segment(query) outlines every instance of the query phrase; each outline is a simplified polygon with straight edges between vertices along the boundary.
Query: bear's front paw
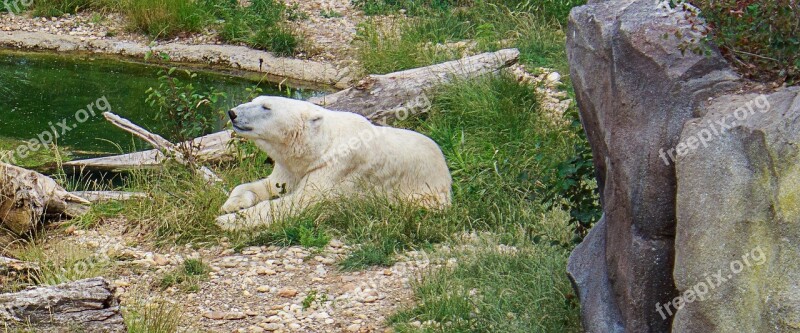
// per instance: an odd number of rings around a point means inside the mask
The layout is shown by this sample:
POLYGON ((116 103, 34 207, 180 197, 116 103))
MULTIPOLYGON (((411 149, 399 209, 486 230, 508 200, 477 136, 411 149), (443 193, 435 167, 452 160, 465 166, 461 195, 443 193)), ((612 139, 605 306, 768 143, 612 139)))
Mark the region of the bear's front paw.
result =
POLYGON ((216 224, 222 229, 226 231, 231 231, 237 229, 237 218, 236 214, 228 214, 217 217, 216 224))
POLYGON ((257 199, 256 195, 252 192, 247 191, 241 193, 232 195, 223 205, 220 210, 224 213, 231 213, 239 211, 243 209, 251 207, 257 204, 257 199))

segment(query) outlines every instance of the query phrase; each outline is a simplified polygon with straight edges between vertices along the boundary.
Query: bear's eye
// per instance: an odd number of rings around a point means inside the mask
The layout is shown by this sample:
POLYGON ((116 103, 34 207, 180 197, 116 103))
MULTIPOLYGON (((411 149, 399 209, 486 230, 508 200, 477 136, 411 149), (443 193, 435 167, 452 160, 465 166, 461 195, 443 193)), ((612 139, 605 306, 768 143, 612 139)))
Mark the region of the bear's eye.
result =
POLYGON ((270 111, 270 108, 266 105, 262 105, 262 109, 266 111, 270 111))

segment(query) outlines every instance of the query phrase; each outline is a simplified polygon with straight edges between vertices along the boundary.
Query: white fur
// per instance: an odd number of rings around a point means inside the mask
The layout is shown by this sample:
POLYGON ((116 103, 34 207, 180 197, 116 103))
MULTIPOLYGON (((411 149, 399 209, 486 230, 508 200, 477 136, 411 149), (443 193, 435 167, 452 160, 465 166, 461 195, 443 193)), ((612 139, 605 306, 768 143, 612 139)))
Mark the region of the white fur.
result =
POLYGON ((405 200, 436 209, 449 206, 451 199, 451 177, 443 155, 437 144, 424 135, 408 130, 373 125, 366 118, 353 113, 331 111, 307 102, 278 97, 261 96, 232 110, 236 118, 232 122, 237 134, 251 140, 275 161, 273 172, 267 179, 236 186, 221 211, 229 214, 217 218, 217 225, 227 230, 252 227, 269 224, 274 220, 295 214, 311 205, 336 196, 341 198, 369 195, 378 193, 394 200, 405 200))

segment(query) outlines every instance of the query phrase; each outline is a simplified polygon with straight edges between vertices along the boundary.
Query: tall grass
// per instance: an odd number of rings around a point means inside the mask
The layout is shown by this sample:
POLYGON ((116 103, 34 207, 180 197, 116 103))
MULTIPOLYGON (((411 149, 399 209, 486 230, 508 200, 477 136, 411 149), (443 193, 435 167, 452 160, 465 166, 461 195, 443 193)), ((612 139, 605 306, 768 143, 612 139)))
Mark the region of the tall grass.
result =
POLYGON ((126 14, 129 26, 132 30, 142 32, 150 36, 164 38, 169 38, 181 33, 193 33, 201 31, 208 21, 205 11, 192 0, 172 0, 168 1, 154 0, 120 0, 119 5, 119 9, 126 14))

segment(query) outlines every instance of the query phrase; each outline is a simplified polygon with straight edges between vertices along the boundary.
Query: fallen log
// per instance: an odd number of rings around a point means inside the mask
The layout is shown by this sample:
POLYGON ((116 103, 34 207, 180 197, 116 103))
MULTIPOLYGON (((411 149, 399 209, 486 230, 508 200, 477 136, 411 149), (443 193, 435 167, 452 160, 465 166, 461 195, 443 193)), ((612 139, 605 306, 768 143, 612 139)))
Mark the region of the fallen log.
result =
POLYGON ((385 123, 399 117, 404 117, 426 111, 430 106, 430 102, 426 96, 436 87, 457 80, 463 80, 496 73, 516 63, 519 57, 519 51, 515 49, 506 49, 495 52, 485 53, 435 65, 382 75, 371 75, 354 86, 336 93, 309 99, 309 101, 332 110, 347 111, 360 114, 376 122, 385 123))
MULTIPOLYGON (((71 161, 63 163, 63 167, 72 167, 100 171, 118 171, 141 168, 157 167, 169 158, 158 149, 153 149, 145 151, 127 154, 96 158, 71 161)), ((187 144, 193 146, 196 161, 200 163, 210 163, 232 159, 235 150, 231 147, 232 131, 223 131, 207 135, 182 144, 187 144)))
POLYGON ((40 271, 40 267, 35 263, 4 257, 0 254, 0 286, 4 286, 8 285, 13 281, 27 281, 40 271))
POLYGON ((122 201, 134 199, 139 198, 147 198, 149 194, 141 192, 133 192, 111 191, 75 191, 70 193, 74 195, 82 198, 88 201, 93 203, 107 201, 122 201))
POLYGON ((216 182, 222 182, 222 179, 216 175, 213 171, 204 166, 195 165, 195 158, 192 151, 199 148, 192 146, 191 142, 181 144, 183 147, 178 146, 158 135, 150 132, 144 129, 128 120, 110 112, 104 112, 103 114, 106 119, 113 124, 118 127, 141 138, 158 149, 167 153, 179 163, 196 167, 196 171, 204 177, 207 181, 216 182))
POLYGON ((89 209, 87 200, 71 194, 58 185, 55 180, 36 172, 0 162, 0 227, 14 234, 19 235, 30 231, 45 217, 51 215, 63 215, 67 217, 75 217, 85 214, 89 209))
POLYGON ((50 287, 42 287, 15 293, 0 294, 0 322, 7 326, 28 329, 32 328, 37 332, 70 332, 74 331, 89 332, 125 332, 126 328, 120 311, 119 302, 110 283, 102 278, 93 278, 50 287))

